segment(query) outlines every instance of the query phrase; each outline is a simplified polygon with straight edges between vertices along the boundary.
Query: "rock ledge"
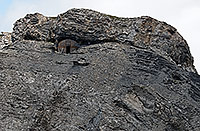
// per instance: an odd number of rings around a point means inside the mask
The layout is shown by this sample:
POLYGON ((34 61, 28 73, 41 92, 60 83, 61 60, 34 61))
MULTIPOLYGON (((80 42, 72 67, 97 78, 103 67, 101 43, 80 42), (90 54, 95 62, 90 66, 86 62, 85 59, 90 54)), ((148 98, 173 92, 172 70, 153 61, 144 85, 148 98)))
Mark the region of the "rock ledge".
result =
POLYGON ((12 36, 13 42, 19 40, 34 40, 52 42, 61 41, 61 40, 70 38, 84 44, 90 43, 109 42, 116 42, 133 45, 136 47, 143 48, 154 51, 159 54, 179 65, 187 71, 196 72, 196 70, 193 64, 193 58, 189 50, 187 43, 175 28, 165 23, 152 18, 147 16, 144 16, 136 18, 122 18, 105 14, 95 11, 87 9, 71 9, 66 12, 55 17, 46 17, 39 13, 31 14, 26 15, 25 17, 18 20, 14 25, 12 36))

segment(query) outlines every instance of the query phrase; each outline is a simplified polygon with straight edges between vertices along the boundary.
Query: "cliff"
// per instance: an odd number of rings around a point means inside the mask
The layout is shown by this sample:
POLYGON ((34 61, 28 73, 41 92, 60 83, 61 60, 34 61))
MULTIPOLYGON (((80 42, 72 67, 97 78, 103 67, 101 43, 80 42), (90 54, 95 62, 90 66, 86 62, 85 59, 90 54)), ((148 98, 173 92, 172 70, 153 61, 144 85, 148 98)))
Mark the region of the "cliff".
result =
POLYGON ((68 130, 72 131, 83 130, 106 130, 163 131, 196 131, 200 130, 200 77, 197 73, 193 64, 193 60, 187 43, 174 27, 162 22, 147 16, 132 18, 121 18, 86 9, 72 9, 55 17, 46 17, 39 13, 29 14, 15 22, 12 34, 12 43, 1 49, 0 56, 0 98, 0 129, 5 130, 29 130, 33 131, 50 130, 68 130), (81 46, 72 52, 64 53, 56 52, 56 46, 61 40, 70 39, 76 41, 81 46))

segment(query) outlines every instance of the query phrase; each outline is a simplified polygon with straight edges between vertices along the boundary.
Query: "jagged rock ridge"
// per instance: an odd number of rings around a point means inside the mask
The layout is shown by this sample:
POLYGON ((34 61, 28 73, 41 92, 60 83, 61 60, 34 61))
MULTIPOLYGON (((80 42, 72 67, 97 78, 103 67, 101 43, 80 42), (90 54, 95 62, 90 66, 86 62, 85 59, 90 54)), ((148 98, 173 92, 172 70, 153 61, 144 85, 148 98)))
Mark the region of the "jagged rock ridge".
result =
POLYGON ((72 9, 63 14, 59 15, 56 18, 46 17, 40 14, 30 14, 16 22, 12 34, 13 43, 6 48, 2 49, 0 53, 0 129, 18 131, 25 130, 44 131, 49 130, 54 131, 58 130, 81 131, 87 130, 92 131, 101 130, 106 131, 113 130, 148 131, 200 131, 200 77, 195 71, 192 58, 187 44, 174 28, 163 22, 161 22, 149 17, 129 18, 120 18, 103 14, 98 12, 86 9, 72 9), (64 39, 72 39, 83 45, 76 50, 67 54, 62 54, 51 49, 54 47, 54 42, 63 40, 64 39), (113 27, 106 32, 107 27, 113 27), (187 58, 181 58, 184 54, 187 58))
POLYGON ((26 15, 24 18, 20 19, 14 24, 13 35, 12 34, 13 41, 25 39, 30 40, 37 40, 54 42, 57 40, 59 41, 63 39, 70 38, 78 41, 94 43, 101 42, 117 42, 130 44, 138 47, 145 48, 149 48, 160 54, 164 56, 168 59, 174 61, 178 65, 189 71, 196 72, 196 70, 193 65, 193 58, 189 50, 187 43, 177 31, 176 29, 169 25, 164 22, 159 21, 147 16, 136 18, 121 18, 100 13, 92 10, 84 9, 72 9, 64 13, 57 16, 59 17, 46 17, 38 13, 26 15))

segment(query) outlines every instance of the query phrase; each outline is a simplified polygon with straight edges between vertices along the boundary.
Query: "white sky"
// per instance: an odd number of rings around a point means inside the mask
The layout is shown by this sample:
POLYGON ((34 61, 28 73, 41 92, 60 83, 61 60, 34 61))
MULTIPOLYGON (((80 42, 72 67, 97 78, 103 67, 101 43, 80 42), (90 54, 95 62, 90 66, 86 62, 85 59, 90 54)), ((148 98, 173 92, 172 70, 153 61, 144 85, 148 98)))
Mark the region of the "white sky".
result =
MULTIPOLYGON (((43 14, 47 16, 56 16, 61 13, 63 13, 72 8, 87 8, 96 10, 105 13, 118 16, 125 17, 134 17, 147 15, 157 19, 161 21, 164 21, 171 25, 175 27, 181 35, 185 38, 189 45, 192 54, 194 58, 194 63, 199 73, 200 71, 200 52, 198 52, 200 49, 200 39, 197 37, 200 37, 200 0, 97 0, 38 0, 9 0, 9 4, 8 2, 7 5, 0 5, 0 31, 12 31, 13 23, 18 19, 24 17, 28 13, 33 13, 38 12, 43 14), (4 11, 1 10, 2 6, 7 6, 4 11)), ((4 0, 0 0, 0 4, 4 0)))

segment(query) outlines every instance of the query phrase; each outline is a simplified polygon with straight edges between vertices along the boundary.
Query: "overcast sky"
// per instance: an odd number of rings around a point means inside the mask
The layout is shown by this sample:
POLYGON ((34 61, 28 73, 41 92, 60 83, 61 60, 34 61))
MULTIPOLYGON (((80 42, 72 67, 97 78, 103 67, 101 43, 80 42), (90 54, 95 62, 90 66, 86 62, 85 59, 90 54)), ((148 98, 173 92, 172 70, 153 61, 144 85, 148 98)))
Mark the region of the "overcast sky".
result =
POLYGON ((56 16, 61 13, 63 13, 72 8, 88 8, 96 10, 105 13, 118 16, 125 17, 134 17, 147 15, 162 21, 164 21, 173 26, 178 30, 181 35, 185 38, 188 43, 190 47, 191 52, 194 58, 194 63, 199 73, 200 73, 200 13, 200 0, 0 0, 0 31, 12 31, 13 23, 18 19, 24 17, 28 13, 33 13, 38 12, 43 14, 47 16, 56 16))

